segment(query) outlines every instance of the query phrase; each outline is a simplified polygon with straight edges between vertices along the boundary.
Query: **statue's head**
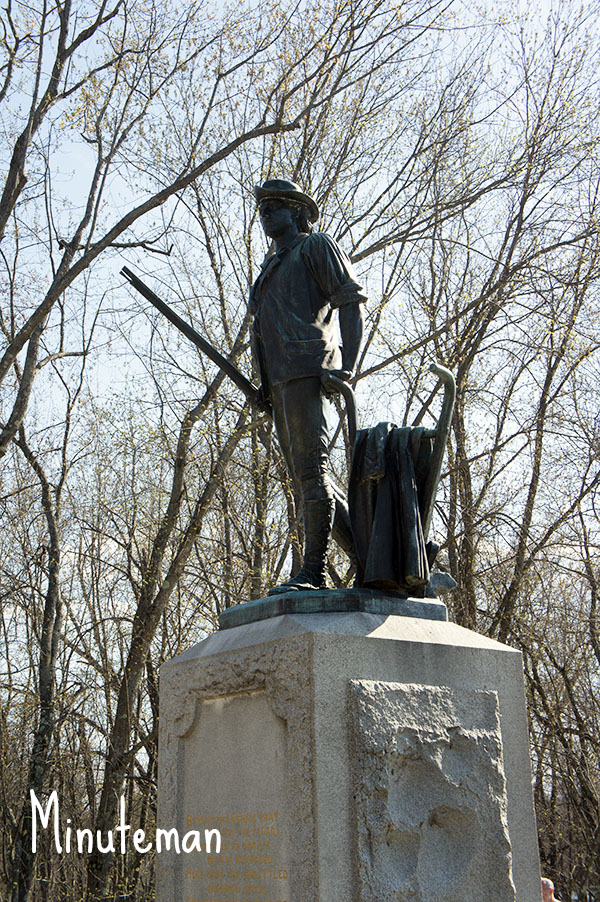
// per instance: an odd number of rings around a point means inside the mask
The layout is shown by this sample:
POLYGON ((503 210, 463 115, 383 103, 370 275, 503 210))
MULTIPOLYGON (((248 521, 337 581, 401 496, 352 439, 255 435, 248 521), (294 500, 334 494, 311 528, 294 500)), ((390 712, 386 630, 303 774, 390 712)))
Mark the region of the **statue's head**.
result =
POLYGON ((277 200, 289 207, 295 213, 300 231, 307 232, 312 231, 312 225, 319 217, 319 209, 313 198, 302 191, 296 183, 282 179, 268 179, 260 186, 255 186, 254 193, 258 205, 267 200, 277 200))

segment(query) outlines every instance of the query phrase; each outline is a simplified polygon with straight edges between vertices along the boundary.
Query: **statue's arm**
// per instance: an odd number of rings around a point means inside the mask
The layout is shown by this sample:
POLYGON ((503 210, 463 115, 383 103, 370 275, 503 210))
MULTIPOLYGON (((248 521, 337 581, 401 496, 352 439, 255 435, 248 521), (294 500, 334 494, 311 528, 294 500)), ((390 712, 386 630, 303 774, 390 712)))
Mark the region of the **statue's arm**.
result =
POLYGON ((343 372, 339 374, 341 378, 349 379, 353 374, 355 370, 362 341, 364 328, 363 304, 359 303, 350 303, 339 308, 339 322, 342 345, 342 368, 343 372))
POLYGON ((367 301, 367 297, 362 286, 357 280, 351 261, 344 252, 331 237, 323 233, 312 233, 305 241, 302 250, 305 261, 323 295, 334 308, 340 308, 348 304, 363 303, 367 301))
POLYGON ((322 233, 313 233, 305 244, 307 262, 323 294, 338 311, 342 348, 342 369, 332 373, 347 382, 354 373, 358 359, 364 328, 363 305, 367 298, 363 288, 357 280, 353 267, 348 257, 332 238, 322 233))

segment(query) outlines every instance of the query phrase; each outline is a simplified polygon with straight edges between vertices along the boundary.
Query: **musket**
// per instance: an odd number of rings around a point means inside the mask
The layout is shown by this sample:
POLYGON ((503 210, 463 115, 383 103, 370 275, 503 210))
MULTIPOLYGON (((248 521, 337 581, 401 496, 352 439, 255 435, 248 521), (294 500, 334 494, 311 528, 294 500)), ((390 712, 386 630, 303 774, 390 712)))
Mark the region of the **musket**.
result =
MULTIPOLYGON (((262 397, 258 388, 249 380, 228 360, 207 341, 187 322, 176 313, 137 276, 127 267, 122 267, 121 272, 134 288, 154 306, 220 368, 241 390, 253 406, 272 417, 271 407, 262 397)), ((325 389, 329 391, 338 391, 345 399, 347 411, 351 446, 353 446, 356 432, 356 404, 354 394, 350 386, 328 372, 322 379, 325 389)))
POLYGON ((258 388, 250 381, 228 360, 207 341, 187 322, 176 313, 127 267, 122 267, 121 272, 134 288, 151 303, 174 325, 219 367, 241 390, 253 405, 262 411, 266 412, 266 404, 262 399, 258 388))

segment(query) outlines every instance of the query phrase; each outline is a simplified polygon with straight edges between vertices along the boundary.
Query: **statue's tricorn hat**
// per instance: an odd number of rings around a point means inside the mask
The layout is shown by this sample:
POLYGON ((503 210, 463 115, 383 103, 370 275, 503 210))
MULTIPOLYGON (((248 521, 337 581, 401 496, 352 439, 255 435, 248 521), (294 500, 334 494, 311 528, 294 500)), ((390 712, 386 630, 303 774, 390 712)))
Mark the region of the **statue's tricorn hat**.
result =
POLYGON ((255 186, 254 192, 257 203, 259 203, 263 200, 272 198, 290 202, 293 206, 300 204, 306 208, 308 217, 311 222, 316 222, 319 217, 319 209, 313 198, 303 192, 297 184, 283 179, 270 179, 264 182, 262 186, 255 186))

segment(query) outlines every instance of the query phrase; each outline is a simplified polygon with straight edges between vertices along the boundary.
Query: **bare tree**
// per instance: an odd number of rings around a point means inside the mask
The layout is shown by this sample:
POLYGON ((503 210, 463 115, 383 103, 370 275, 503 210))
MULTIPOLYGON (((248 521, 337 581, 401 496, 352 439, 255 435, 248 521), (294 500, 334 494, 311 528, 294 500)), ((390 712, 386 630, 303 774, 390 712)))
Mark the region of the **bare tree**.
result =
MULTIPOLYGON (((438 403, 419 374, 433 356, 458 373, 457 407, 438 512, 446 565, 460 583, 449 604, 456 621, 521 647, 525 655, 543 858, 564 895, 593 891, 598 830, 598 714, 589 699, 598 676, 596 489, 598 485, 597 362, 597 115, 593 40, 586 11, 555 14, 537 39, 526 23, 473 18, 478 40, 464 41, 446 5, 410 1, 395 9, 384 3, 316 3, 302 9, 282 4, 208 20, 194 7, 165 10, 130 2, 97 6, 87 19, 66 5, 42 9, 28 22, 9 5, 4 19, 5 87, 0 94, 13 137, 6 170, 20 134, 28 135, 6 199, 2 260, 8 303, 3 309, 2 506, 12 530, 1 539, 2 643, 13 659, 3 680, 2 753, 29 763, 28 775, 18 774, 0 757, 0 782, 10 801, 1 814, 10 839, 2 848, 3 879, 15 898, 149 898, 152 868, 133 853, 65 862, 42 840, 35 873, 22 806, 28 786, 59 787, 68 811, 103 833, 115 825, 118 796, 125 792, 130 822, 149 829, 153 821, 157 712, 156 672, 161 662, 214 628, 222 608, 261 594, 299 549, 295 503, 271 429, 202 358, 112 279, 109 269, 117 253, 146 270, 155 287, 235 363, 251 374, 246 297, 265 247, 252 198, 253 185, 271 175, 296 177, 321 203, 323 224, 351 254, 371 297, 362 367, 356 382, 363 426, 379 418, 408 423, 422 407, 425 422, 438 403), (75 143, 86 157, 77 204, 62 183, 62 154, 75 143), (59 385, 68 402, 62 411, 46 402, 59 385), (87 376, 78 390, 74 380, 84 365, 87 376)), ((330 573, 335 585, 351 578, 347 560, 333 555, 330 573)), ((349 454, 343 427, 335 463, 343 477, 349 454)))

